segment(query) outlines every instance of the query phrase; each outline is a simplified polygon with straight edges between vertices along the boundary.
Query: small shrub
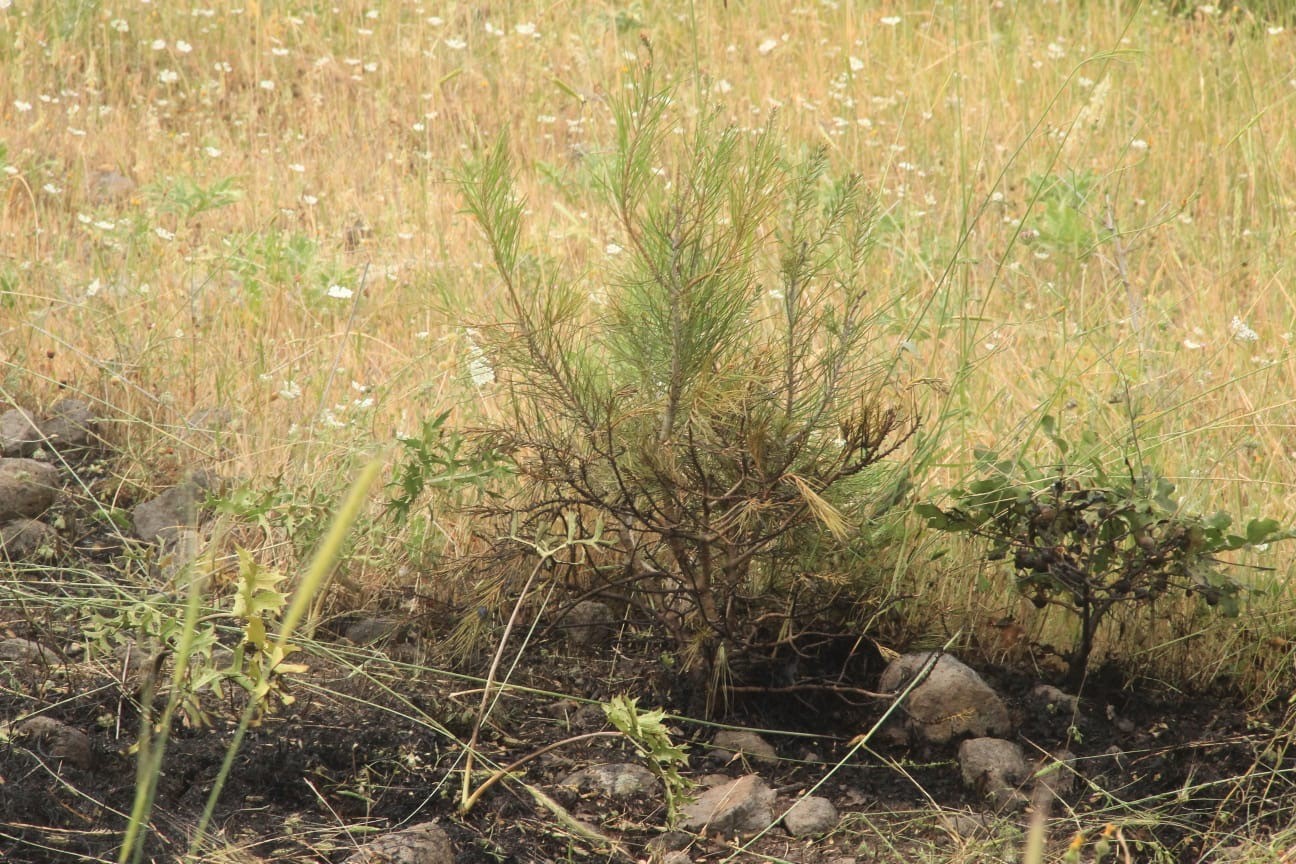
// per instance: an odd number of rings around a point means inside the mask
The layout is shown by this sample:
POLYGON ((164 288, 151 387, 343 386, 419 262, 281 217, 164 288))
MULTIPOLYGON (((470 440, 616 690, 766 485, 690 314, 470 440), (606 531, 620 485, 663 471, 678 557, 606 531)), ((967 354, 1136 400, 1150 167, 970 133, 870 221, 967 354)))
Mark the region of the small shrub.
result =
MULTIPOLYGON (((1174 591, 1196 596, 1230 616, 1238 615, 1240 586, 1217 555, 1293 536, 1272 519, 1251 519, 1242 535, 1230 533, 1231 518, 1226 512, 1204 517, 1182 511, 1173 497, 1175 488, 1169 480, 1153 472, 1136 473, 1131 465, 1127 474, 1110 474, 1096 458, 1082 458, 1076 466, 1064 462, 1073 446, 1058 435, 1053 418, 1044 417, 1043 430, 1059 449, 1063 462, 1040 468, 1022 458, 1001 461, 993 452, 978 453, 979 478, 953 491, 953 506, 943 508, 927 502, 915 509, 934 529, 968 533, 988 540, 990 560, 1012 559, 1019 590, 1041 608, 1055 604, 1078 617, 1081 629, 1069 658, 1072 685, 1084 678, 1097 630, 1110 611, 1119 604, 1149 604, 1174 591)), ((1088 433, 1080 439, 1080 451, 1094 451, 1095 437, 1088 433)))
MULTIPOLYGON (((523 203, 515 194, 504 140, 460 177, 468 209, 484 230, 506 300, 506 323, 478 328, 484 349, 511 401, 511 416, 478 436, 485 448, 512 456, 519 468, 519 494, 483 512, 505 528, 488 537, 489 553, 454 566, 479 578, 474 610, 494 608, 516 582, 519 558, 531 557, 547 538, 600 537, 550 568, 551 582, 616 601, 672 638, 693 681, 714 695, 726 658, 788 644, 831 578, 805 559, 806 549, 819 548, 825 557, 849 545, 882 496, 880 464, 912 435, 915 423, 885 399, 866 352, 871 323, 865 269, 877 209, 857 177, 831 178, 823 150, 789 161, 770 126, 752 135, 718 125, 716 112, 704 113, 692 128, 674 113, 671 91, 657 86, 650 62, 612 102, 616 131, 613 152, 599 162, 598 186, 614 212, 620 235, 592 282, 605 292, 605 307, 591 310, 589 291, 544 257, 520 246, 523 203)), ((461 636, 470 643, 485 616, 468 615, 461 636)))

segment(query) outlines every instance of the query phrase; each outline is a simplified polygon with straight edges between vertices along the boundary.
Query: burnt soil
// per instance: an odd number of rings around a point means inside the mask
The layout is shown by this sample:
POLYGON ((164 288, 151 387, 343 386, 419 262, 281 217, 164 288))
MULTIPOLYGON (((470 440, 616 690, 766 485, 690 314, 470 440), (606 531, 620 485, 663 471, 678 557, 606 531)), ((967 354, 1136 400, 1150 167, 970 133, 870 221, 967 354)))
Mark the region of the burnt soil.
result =
MULTIPOLYGON (((341 862, 380 832, 439 818, 464 862, 623 861, 627 858, 576 837, 516 781, 499 782, 466 815, 458 812, 464 742, 471 733, 488 657, 450 673, 431 660, 449 622, 427 616, 394 629, 376 644, 360 646, 343 637, 358 616, 331 621, 294 658, 308 669, 283 677, 283 700, 247 734, 237 751, 201 848, 209 861, 341 862)), ((858 692, 875 687, 879 662, 855 663, 848 694, 787 684, 762 692, 759 675, 750 676, 724 721, 759 730, 780 753, 777 765, 750 765, 709 751, 714 725, 684 717, 694 696, 681 687, 662 644, 628 631, 595 650, 581 650, 542 630, 522 654, 480 735, 479 750, 498 766, 575 735, 609 729, 599 703, 621 693, 672 713, 670 728, 689 748, 688 776, 759 774, 779 792, 781 808, 815 785, 845 815, 838 830, 811 842, 774 828, 736 859, 798 862, 999 859, 1019 853, 1028 812, 998 814, 960 779, 955 746, 920 747, 875 740, 852 752, 851 741, 880 718, 888 702, 858 692), (936 816, 944 810, 992 818, 955 825, 936 816)), ((122 577, 151 554, 107 531, 87 531, 70 539, 57 566, 0 565, 8 571, 0 585, 0 639, 28 639, 47 649, 46 660, 0 662, 0 862, 115 861, 135 792, 144 680, 126 656, 97 649, 87 630, 94 608, 121 608, 122 592, 157 599, 156 583, 122 577), (11 723, 35 715, 52 718, 88 736, 88 759, 64 758, 47 743, 16 734, 11 723)), ((1080 829, 1085 843, 1117 842, 1125 860, 1217 861, 1223 847, 1289 827, 1296 798, 1296 758, 1284 744, 1294 724, 1286 705, 1246 712, 1228 692, 1186 694, 1105 674, 1086 685, 1077 712, 1050 710, 1031 695, 1041 678, 1007 666, 979 666, 979 671, 1006 699, 1027 755, 1070 750, 1079 780, 1052 813, 1051 842, 1060 854, 1080 829)), ((171 725, 143 860, 169 863, 183 857, 231 745, 246 691, 228 682, 171 725)), ((611 801, 561 790, 560 778, 591 763, 642 761, 625 739, 608 736, 561 746, 526 764, 515 776, 618 840, 635 860, 649 860, 648 843, 667 829, 660 796, 611 801)), ((693 861, 720 861, 735 850, 724 838, 693 838, 688 854, 693 861)), ((219 637, 230 648, 241 636, 231 627, 219 637)))

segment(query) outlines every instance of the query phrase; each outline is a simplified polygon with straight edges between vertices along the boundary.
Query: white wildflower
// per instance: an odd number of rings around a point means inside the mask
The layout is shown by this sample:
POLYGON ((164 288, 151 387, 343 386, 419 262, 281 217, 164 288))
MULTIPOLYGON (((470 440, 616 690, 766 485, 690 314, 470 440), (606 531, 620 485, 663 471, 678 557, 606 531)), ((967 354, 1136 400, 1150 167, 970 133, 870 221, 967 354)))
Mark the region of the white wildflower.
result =
POLYGON ((1233 316, 1229 326, 1230 333, 1233 339, 1240 342, 1253 342, 1258 341, 1259 337, 1257 333, 1253 330, 1238 316, 1233 316))

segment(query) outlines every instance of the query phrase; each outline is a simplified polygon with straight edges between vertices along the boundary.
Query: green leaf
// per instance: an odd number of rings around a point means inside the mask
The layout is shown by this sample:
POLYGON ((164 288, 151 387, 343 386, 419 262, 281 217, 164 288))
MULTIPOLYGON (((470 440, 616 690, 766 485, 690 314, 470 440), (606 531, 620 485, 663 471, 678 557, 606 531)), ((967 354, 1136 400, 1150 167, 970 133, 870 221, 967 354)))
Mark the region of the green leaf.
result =
POLYGON ((1042 431, 1054 444, 1059 450, 1064 457, 1069 450, 1070 446, 1067 441, 1061 438, 1058 432, 1056 418, 1051 415, 1044 415, 1040 423, 1042 431))
POLYGON ((950 530, 950 520, 947 514, 937 506, 929 503, 917 503, 913 508, 916 515, 927 520, 929 526, 938 530, 950 530))
POLYGON ((1280 530, 1281 526, 1276 520, 1266 518, 1262 519, 1253 519, 1248 522, 1246 529, 1246 536, 1247 542, 1253 545, 1265 543, 1272 539, 1280 530))

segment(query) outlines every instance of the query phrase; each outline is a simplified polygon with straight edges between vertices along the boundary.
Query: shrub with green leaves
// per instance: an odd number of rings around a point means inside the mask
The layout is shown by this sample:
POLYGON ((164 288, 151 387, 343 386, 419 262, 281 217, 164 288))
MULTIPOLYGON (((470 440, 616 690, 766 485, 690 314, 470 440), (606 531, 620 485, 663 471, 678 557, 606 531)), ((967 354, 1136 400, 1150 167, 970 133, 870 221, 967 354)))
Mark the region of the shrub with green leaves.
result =
POLYGON ((1058 434, 1054 418, 1045 416, 1041 428, 1061 452, 1058 464, 1038 466, 1021 457, 1002 461, 995 452, 978 452, 979 478, 954 490, 950 507, 926 503, 914 508, 934 529, 966 533, 989 540, 989 559, 1002 560, 1011 556, 1019 590, 1041 608, 1054 604, 1077 616, 1081 628, 1069 658, 1072 684, 1083 680, 1100 624, 1118 604, 1149 604, 1174 591, 1194 595, 1230 616, 1238 615, 1241 586, 1217 555, 1294 536, 1272 519, 1252 519, 1241 534, 1231 533, 1232 518, 1224 512, 1205 517, 1183 511, 1174 498, 1175 484, 1150 470, 1111 473, 1093 454, 1097 443, 1091 432, 1081 436, 1078 461, 1067 465, 1073 446, 1058 434))
POLYGON ((833 178, 824 150, 789 159, 772 124, 752 134, 721 125, 714 110, 691 121, 677 115, 670 88, 659 87, 650 62, 610 99, 616 132, 610 153, 595 162, 596 184, 615 217, 619 237, 598 271, 580 280, 560 263, 522 246, 523 201, 515 194, 507 145, 504 139, 460 176, 467 207, 485 232, 505 299, 504 322, 477 328, 510 410, 483 438, 485 447, 514 456, 519 468, 520 494, 488 512, 509 529, 495 532, 485 558, 459 563, 477 577, 481 592, 470 608, 489 608, 516 583, 517 564, 549 534, 602 537, 598 547, 553 567, 554 578, 619 604, 673 639, 688 671, 717 672, 715 660, 773 647, 794 633, 821 575, 801 557, 808 548, 842 549, 885 495, 878 467, 906 441, 916 424, 890 400, 867 348, 872 330, 866 271, 877 207, 856 176, 833 178), (756 619, 774 623, 772 636, 757 636, 756 619), (603 304, 590 303, 592 284, 603 304))

